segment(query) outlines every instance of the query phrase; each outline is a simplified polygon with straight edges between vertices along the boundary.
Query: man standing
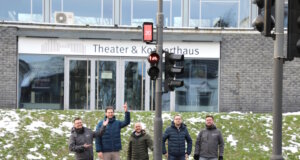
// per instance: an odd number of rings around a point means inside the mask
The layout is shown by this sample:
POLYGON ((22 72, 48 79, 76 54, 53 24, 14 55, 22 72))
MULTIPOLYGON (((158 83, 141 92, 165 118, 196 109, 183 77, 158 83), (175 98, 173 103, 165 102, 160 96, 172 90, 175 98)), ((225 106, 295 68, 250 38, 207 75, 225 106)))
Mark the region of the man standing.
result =
POLYGON ((101 128, 103 121, 107 120, 108 118, 109 122, 106 128, 105 132, 102 137, 100 137, 96 138, 96 152, 98 152, 98 156, 100 159, 109 160, 120 160, 120 155, 119 151, 122 149, 121 140, 121 129, 129 124, 130 124, 130 112, 128 112, 127 103, 126 103, 122 106, 124 107, 125 115, 125 119, 124 121, 120 121, 115 118, 114 113, 114 108, 110 106, 105 109, 105 116, 104 120, 99 122, 96 129, 101 128))
POLYGON ((175 115, 174 120, 173 122, 172 120, 171 126, 167 128, 163 136, 162 152, 166 157, 169 160, 186 160, 191 153, 192 147, 192 140, 187 129, 186 125, 182 123, 182 119, 180 115, 175 115), (165 143, 168 138, 168 153, 166 150, 165 143), (187 143, 187 149, 186 151, 185 140, 187 143))
POLYGON ((214 119, 212 115, 208 115, 207 114, 205 124, 206 122, 206 128, 200 131, 200 133, 198 134, 195 146, 194 159, 197 160, 223 160, 224 144, 224 143, 221 131, 217 129, 214 123, 214 119))
POLYGON ((83 127, 81 118, 78 117, 74 119, 74 126, 71 131, 71 135, 69 139, 69 150, 76 153, 75 154, 76 160, 93 160, 93 138, 102 136, 105 130, 105 128, 108 123, 108 121, 104 121, 102 126, 99 131, 98 129, 96 132, 94 132, 90 129, 86 127, 83 127))
POLYGON ((149 160, 148 149, 148 148, 152 150, 153 152, 153 143, 151 138, 150 135, 146 134, 146 131, 142 129, 141 123, 136 123, 134 127, 135 130, 131 135, 129 142, 127 156, 127 160, 149 160))

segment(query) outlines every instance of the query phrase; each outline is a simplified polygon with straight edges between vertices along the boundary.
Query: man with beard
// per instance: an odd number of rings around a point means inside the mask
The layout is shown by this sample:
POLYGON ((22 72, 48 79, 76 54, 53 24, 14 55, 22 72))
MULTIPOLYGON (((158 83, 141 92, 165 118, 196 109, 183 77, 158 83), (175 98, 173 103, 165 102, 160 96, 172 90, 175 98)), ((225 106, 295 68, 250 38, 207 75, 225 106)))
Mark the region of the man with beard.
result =
POLYGON ((187 128, 185 124, 183 122, 182 124, 182 119, 180 115, 175 115, 170 127, 167 128, 164 133, 162 138, 163 142, 162 147, 162 152, 168 160, 184 160, 189 158, 187 157, 191 154, 192 148, 192 140, 190 136, 187 128), (168 151, 166 151, 165 143, 167 139, 168 141, 168 151), (186 146, 186 141, 187 143, 187 149, 186 146))
POLYGON ((221 131, 217 129, 214 123, 214 119, 212 115, 208 115, 207 114, 205 124, 206 122, 206 128, 200 131, 200 133, 198 134, 195 146, 194 159, 197 160, 223 160, 224 144, 224 143, 221 131))
POLYGON ((76 160, 93 160, 93 138, 102 136, 105 130, 106 125, 108 124, 108 120, 104 122, 102 127, 98 130, 95 132, 88 128, 83 126, 81 118, 78 117, 74 119, 74 126, 71 131, 71 135, 69 139, 69 150, 76 153, 75 154, 76 160))
POLYGON ((142 129, 141 123, 136 123, 134 127, 135 131, 131 134, 128 147, 127 156, 127 160, 149 160, 148 149, 148 148, 152 150, 153 150, 153 143, 151 138, 150 135, 146 134, 146 130, 142 129))
POLYGON ((120 150, 122 149, 121 138, 121 129, 125 127, 130 124, 130 111, 129 113, 126 101, 124 105, 123 105, 125 113, 125 120, 123 121, 117 120, 115 116, 114 115, 114 108, 110 106, 105 109, 105 116, 104 120, 99 122, 97 126, 97 129, 101 128, 103 124, 103 122, 109 120, 109 121, 105 130, 105 132, 102 137, 97 137, 96 140, 96 152, 98 152, 98 156, 100 159, 109 160, 120 160, 120 150))

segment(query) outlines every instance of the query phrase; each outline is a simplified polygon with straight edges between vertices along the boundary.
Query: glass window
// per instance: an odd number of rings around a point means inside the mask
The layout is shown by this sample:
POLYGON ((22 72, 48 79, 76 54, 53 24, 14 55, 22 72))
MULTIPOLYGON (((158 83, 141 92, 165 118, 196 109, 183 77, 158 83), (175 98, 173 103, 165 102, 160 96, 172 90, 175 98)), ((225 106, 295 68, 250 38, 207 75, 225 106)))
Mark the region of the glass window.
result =
MULTIPOLYGON (((124 25, 138 26, 142 26, 143 22, 152 22, 156 25, 157 5, 158 4, 157 0, 122 0, 122 20, 121 24, 124 25)), ((163 3, 164 22, 164 26, 171 26, 180 27, 182 26, 181 5, 181 0, 164 0, 163 3)))
POLYGON ((249 0, 241 0, 240 3, 240 20, 239 24, 240 22, 239 27, 242 28, 249 28, 250 26, 250 13, 249 15, 250 11, 250 7, 251 1, 249 0))
POLYGON ((251 0, 213 0, 215 1, 209 0, 190 0, 190 13, 189 26, 194 27, 225 27, 229 28, 233 27, 248 28, 250 27, 251 0))
POLYGON ((63 91, 64 71, 64 60, 63 56, 45 55, 31 55, 19 54, 19 75, 18 94, 19 108, 34 109, 63 109, 64 99, 63 91))
POLYGON ((112 106, 116 109, 116 62, 114 61, 96 61, 96 109, 104 109, 108 106, 112 106))
POLYGON ((145 76, 145 66, 144 62, 127 62, 129 61, 125 62, 125 85, 124 89, 125 93, 125 97, 124 101, 128 103, 130 109, 135 110, 144 110, 145 102, 145 76))
POLYGON ((210 2, 209 2, 204 2, 200 5, 202 5, 201 12, 201 27, 237 27, 238 17, 238 3, 233 2, 231 3, 210 2))
POLYGON ((184 86, 182 87, 176 88, 175 93, 175 111, 193 111, 197 112, 201 111, 216 112, 218 111, 218 60, 184 60, 184 74, 176 76, 179 79, 184 79, 184 86))
POLYGON ((52 5, 52 11, 53 15, 52 22, 55 22, 55 12, 69 12, 73 13, 74 17, 74 23, 77 24, 104 25, 112 25, 113 3, 113 1, 109 0, 91 0, 87 1, 75 0, 53 0, 52 5))
POLYGON ((70 105, 69 109, 90 109, 90 67, 91 65, 89 60, 70 60, 69 75, 69 105, 70 105))
MULTIPOLYGON (((21 0, 23 1, 17 0, 8 0, 10 1, 4 0, 0 0, 0 18, 1 20, 12 21, 31 21, 31 0, 21 0)), ((33 2, 34 4, 32 5, 37 7, 33 9, 35 9, 37 12, 37 8, 40 8, 40 10, 42 6, 35 5, 35 3, 38 3, 42 1, 40 0, 34 0, 33 2)))

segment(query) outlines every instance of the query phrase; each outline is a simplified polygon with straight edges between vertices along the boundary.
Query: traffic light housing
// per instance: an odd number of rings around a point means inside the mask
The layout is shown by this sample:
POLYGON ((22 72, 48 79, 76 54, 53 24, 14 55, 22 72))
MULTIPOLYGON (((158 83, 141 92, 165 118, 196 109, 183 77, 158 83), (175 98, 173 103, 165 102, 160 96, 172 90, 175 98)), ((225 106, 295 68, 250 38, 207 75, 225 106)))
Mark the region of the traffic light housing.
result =
POLYGON ((288 28, 287 53, 287 60, 291 60, 290 61, 294 59, 294 57, 300 57, 300 0, 289 0, 288 3, 288 28))
POLYGON ((275 26, 275 17, 274 19, 275 11, 275 0, 253 0, 253 3, 256 4, 259 10, 258 16, 257 16, 252 25, 257 30, 263 35, 267 37, 273 37, 273 35, 271 33, 272 30, 275 26))
POLYGON ((155 49, 154 51, 152 51, 148 57, 148 61, 150 64, 150 68, 148 70, 148 75, 149 75, 151 80, 156 80, 158 78, 159 74, 159 70, 158 65, 160 58, 160 57, 156 51, 155 49))
POLYGON ((165 73, 164 90, 165 92, 172 91, 177 87, 180 87, 184 85, 184 81, 182 80, 177 80, 175 79, 177 74, 182 74, 184 71, 184 67, 182 66, 178 66, 177 67, 176 62, 180 62, 184 61, 184 55, 180 55, 164 51, 165 55, 165 73))

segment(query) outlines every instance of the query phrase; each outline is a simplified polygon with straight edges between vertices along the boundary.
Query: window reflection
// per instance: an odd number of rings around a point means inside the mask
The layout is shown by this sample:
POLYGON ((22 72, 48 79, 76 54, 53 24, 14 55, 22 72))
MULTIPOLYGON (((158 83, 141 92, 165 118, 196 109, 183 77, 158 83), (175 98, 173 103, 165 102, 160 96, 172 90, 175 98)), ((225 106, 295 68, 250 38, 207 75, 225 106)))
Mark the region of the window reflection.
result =
MULTIPOLYGON (((157 1, 155 0, 123 0, 122 3, 122 20, 121 24, 124 25, 138 26, 142 26, 143 22, 152 22, 156 23, 157 7, 157 1)), ((181 0, 164 0, 163 2, 164 24, 166 26, 170 26, 181 27, 182 23, 181 8, 181 0)))
POLYGON ((206 0, 191 0, 190 3, 190 16, 189 25, 193 27, 249 27, 250 21, 249 17, 250 13, 250 0, 218 0, 214 1, 206 0))
POLYGON ((64 65, 64 60, 63 56, 36 55, 25 55, 21 54, 19 57, 19 75, 18 94, 19 108, 36 109, 63 109, 63 101, 64 97, 63 93, 64 65))
POLYGON ((0 1, 0 20, 11 21, 30 22, 41 22, 43 21, 42 12, 42 0, 21 0, 23 1, 17 0, 11 0, 7 1, 0 1))
POLYGON ((175 100, 176 98, 175 105, 175 111, 205 111, 218 112, 218 60, 184 60, 184 74, 176 76, 179 79, 184 79, 184 86, 182 87, 176 88, 175 95, 176 95, 175 100))
POLYGON ((125 93, 125 97, 124 101, 127 102, 131 110, 144 110, 145 94, 145 64, 142 62, 126 62, 125 65, 125 88, 124 86, 125 93))
POLYGON ((112 61, 97 61, 96 64, 96 109, 104 109, 108 106, 112 106, 116 109, 116 62, 112 61))
POLYGON ((113 1, 103 0, 91 0, 87 1, 75 0, 54 0, 52 6, 52 22, 55 22, 55 12, 72 12, 74 15, 74 23, 77 24, 81 24, 100 25, 112 25, 113 3, 113 1))

